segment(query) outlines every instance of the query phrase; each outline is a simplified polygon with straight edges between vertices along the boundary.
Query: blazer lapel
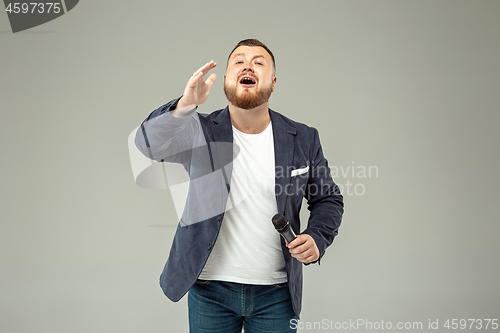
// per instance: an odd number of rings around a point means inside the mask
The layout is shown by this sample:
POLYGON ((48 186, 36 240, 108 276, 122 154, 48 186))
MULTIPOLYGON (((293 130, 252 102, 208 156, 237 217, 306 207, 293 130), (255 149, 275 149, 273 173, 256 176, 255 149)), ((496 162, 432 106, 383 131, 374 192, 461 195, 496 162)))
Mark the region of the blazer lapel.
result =
POLYGON ((294 154, 294 138, 296 134, 296 129, 285 122, 281 115, 271 110, 269 110, 272 123, 273 136, 274 142, 275 166, 275 191, 278 213, 284 214, 286 201, 286 193, 285 189, 286 185, 290 183, 291 172, 294 154))
POLYGON ((214 170, 222 169, 223 176, 226 183, 227 190, 229 193, 232 172, 233 150, 233 134, 229 111, 228 107, 227 107, 219 113, 213 120, 214 126, 212 133, 213 133, 214 142, 210 142, 209 147, 213 162, 214 170))

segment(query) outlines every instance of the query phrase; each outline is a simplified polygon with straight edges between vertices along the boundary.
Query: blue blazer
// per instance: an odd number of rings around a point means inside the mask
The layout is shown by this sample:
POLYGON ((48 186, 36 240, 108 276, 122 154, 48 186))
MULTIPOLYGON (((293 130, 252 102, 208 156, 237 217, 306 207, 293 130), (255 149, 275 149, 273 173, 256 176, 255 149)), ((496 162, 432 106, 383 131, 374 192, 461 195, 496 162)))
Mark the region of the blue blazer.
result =
MULTIPOLYGON (((230 144, 219 144, 233 142, 232 126, 228 107, 209 114, 201 114, 192 111, 191 116, 176 118, 168 114, 177 104, 179 97, 153 111, 140 126, 137 132, 135 142, 139 150, 146 156, 159 162, 169 161, 183 164, 192 179, 208 172, 223 171, 218 173, 218 179, 208 191, 219 191, 220 196, 200 192, 199 188, 189 188, 187 202, 197 205, 197 210, 209 210, 215 206, 221 205, 220 210, 209 212, 196 223, 187 223, 189 203, 177 228, 168 259, 160 278, 160 284, 165 295, 174 302, 180 300, 195 282, 203 269, 217 238, 224 215, 230 184, 232 167, 223 167, 229 165, 233 155, 230 144), (206 142, 206 153, 194 153, 190 148, 192 137, 197 129, 206 142), (220 197, 219 203, 208 202, 208 197, 220 197), (183 150, 168 151, 172 146, 184 146, 183 150), (224 184, 224 191, 221 192, 218 184, 224 184)), ((300 225, 299 214, 303 198, 307 198, 307 203, 310 214, 304 234, 309 234, 315 241, 320 253, 318 264, 326 249, 333 241, 338 232, 343 212, 343 197, 332 179, 327 161, 323 155, 318 133, 316 129, 294 121, 269 109, 273 132, 276 170, 275 187, 276 200, 278 212, 285 216, 296 234, 300 234, 300 225)), ((291 256, 285 242, 281 239, 283 255, 285 261, 289 289, 295 314, 299 317, 301 309, 303 278, 303 264, 291 256)))

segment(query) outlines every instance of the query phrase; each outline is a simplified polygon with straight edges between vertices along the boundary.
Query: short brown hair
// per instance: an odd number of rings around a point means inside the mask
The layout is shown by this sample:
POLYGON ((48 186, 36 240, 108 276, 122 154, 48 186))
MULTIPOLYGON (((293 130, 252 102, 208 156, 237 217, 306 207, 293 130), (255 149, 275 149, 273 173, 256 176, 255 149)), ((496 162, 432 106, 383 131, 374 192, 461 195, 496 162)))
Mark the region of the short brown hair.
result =
POLYGON ((245 39, 238 42, 231 52, 228 57, 228 62, 232 54, 238 47, 242 46, 261 47, 265 49, 268 52, 272 59, 274 69, 276 69, 275 60, 274 56, 271 50, 263 43, 256 39, 245 39))

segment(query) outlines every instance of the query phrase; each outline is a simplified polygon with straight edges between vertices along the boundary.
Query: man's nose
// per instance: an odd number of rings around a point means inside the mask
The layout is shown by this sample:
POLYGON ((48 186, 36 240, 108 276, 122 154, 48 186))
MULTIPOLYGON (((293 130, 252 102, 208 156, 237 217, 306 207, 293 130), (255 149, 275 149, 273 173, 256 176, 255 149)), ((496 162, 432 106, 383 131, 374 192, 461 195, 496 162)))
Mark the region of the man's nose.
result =
POLYGON ((245 73, 245 71, 249 71, 253 73, 254 71, 252 66, 250 65, 246 65, 243 70, 245 73))

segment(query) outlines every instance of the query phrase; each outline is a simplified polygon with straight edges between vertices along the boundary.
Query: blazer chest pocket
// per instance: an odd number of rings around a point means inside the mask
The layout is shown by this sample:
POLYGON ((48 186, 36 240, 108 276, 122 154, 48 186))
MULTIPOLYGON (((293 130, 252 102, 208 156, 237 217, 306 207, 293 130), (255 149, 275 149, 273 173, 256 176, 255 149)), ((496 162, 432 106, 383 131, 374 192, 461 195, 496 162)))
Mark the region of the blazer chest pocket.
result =
POLYGON ((309 166, 307 166, 303 168, 293 169, 291 172, 291 177, 294 177, 306 174, 309 170, 309 166))
POLYGON ((287 196, 292 196, 301 199, 305 194, 306 189, 309 177, 309 166, 298 168, 291 170, 290 178, 290 182, 285 189, 287 196))

